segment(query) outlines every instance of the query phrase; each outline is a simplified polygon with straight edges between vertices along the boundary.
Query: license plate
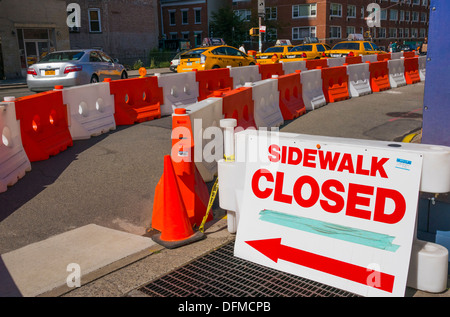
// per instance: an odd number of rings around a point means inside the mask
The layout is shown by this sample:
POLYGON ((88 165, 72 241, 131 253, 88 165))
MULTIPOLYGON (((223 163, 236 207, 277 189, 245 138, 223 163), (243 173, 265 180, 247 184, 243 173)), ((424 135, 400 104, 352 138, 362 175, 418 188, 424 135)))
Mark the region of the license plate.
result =
POLYGON ((331 57, 336 57, 334 58, 338 57, 341 57, 341 54, 331 54, 331 57))
POLYGON ((192 62, 187 62, 187 66, 192 66, 192 62))
POLYGON ((267 59, 269 57, 267 56, 261 56, 260 59, 267 59))
POLYGON ((295 58, 298 56, 294 55, 288 55, 287 58, 295 58))
POLYGON ((55 75, 55 70, 45 70, 45 76, 54 75, 55 75))

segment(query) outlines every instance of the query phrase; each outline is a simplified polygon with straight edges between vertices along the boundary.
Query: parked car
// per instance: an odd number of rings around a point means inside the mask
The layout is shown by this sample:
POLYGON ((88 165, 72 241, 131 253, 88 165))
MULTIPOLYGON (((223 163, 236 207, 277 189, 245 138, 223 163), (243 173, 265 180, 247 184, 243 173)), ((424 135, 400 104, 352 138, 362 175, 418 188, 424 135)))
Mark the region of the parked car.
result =
POLYGON ((183 53, 181 52, 179 53, 177 53, 173 59, 172 59, 170 63, 170 67, 169 67, 172 72, 177 72, 177 66, 179 65, 180 61, 180 55, 183 53))
POLYGON ((295 46, 290 44, 290 40, 289 42, 281 42, 277 41, 276 45, 268 48, 262 53, 257 54, 256 57, 257 63, 262 64, 268 64, 277 63, 279 60, 284 58, 285 54, 289 52, 289 51, 295 46))
POLYGON ((205 70, 217 68, 224 68, 228 66, 236 67, 241 66, 255 65, 256 63, 254 58, 233 47, 225 45, 218 45, 220 46, 203 47, 199 47, 185 52, 180 55, 180 63, 177 68, 177 72, 185 72, 195 70, 205 70))
POLYGON ((332 49, 325 52, 327 57, 338 57, 355 56, 375 54, 386 53, 378 47, 375 43, 368 41, 344 41, 338 43, 331 48, 332 49))
POLYGON ((27 71, 27 84, 29 89, 36 92, 49 90, 53 89, 55 85, 60 85, 68 87, 98 82, 102 81, 106 78, 117 79, 123 79, 129 77, 123 65, 119 64, 117 59, 113 59, 100 50, 87 49, 85 50, 77 50, 57 51, 48 54, 38 62, 30 66, 27 71))
POLYGON ((325 56, 325 51, 331 49, 327 44, 317 43, 312 43, 310 44, 304 44, 298 45, 292 48, 288 52, 284 54, 282 60, 283 62, 303 60, 306 59, 319 59, 325 56))

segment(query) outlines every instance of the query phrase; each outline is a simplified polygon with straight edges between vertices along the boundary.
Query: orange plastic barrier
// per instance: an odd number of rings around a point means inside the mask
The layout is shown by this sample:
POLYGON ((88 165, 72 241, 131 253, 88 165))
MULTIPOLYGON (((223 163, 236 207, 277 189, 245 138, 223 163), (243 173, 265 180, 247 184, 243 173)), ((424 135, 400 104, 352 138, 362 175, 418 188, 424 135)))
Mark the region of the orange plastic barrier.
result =
MULTIPOLYGON (((184 108, 176 108, 172 117, 172 148, 171 159, 176 178, 176 189, 179 190, 192 227, 195 225, 200 226, 206 211, 209 200, 209 191, 194 162, 194 144, 191 121, 184 108)), ((157 230, 162 231, 164 224, 165 215, 168 211, 167 199, 164 195, 167 186, 173 186, 169 189, 174 190, 173 182, 169 184, 165 181, 165 174, 163 174, 160 179, 156 187, 152 218, 152 227, 157 230)), ((213 220, 211 212, 206 221, 213 220)))
POLYGON ((414 84, 420 82, 420 78, 419 67, 418 58, 416 57, 412 57, 414 58, 404 58, 404 72, 407 85, 408 84, 414 84))
POLYGON ((291 120, 300 116, 306 113, 306 110, 302 95, 302 86, 301 82, 300 73, 296 72, 278 77, 279 102, 279 106, 284 120, 291 120))
POLYGON ((407 58, 411 58, 416 57, 415 51, 410 51, 408 52, 403 52, 403 57, 407 58))
POLYGON ((219 69, 204 70, 200 71, 196 71, 196 80, 199 84, 199 94, 198 101, 201 101, 205 99, 213 96, 215 91, 227 91, 233 89, 233 80, 230 74, 229 68, 217 68, 219 69))
POLYGON ((377 59, 378 61, 391 60, 391 54, 389 53, 383 53, 381 54, 377 54, 377 59))
POLYGON ((241 128, 246 129, 252 127, 256 129, 257 128, 254 117, 254 104, 251 87, 239 87, 239 88, 226 92, 216 92, 215 97, 219 97, 223 98, 222 109, 223 114, 225 119, 230 118, 236 119, 237 123, 237 128, 241 128))
POLYGON ((272 78, 272 75, 277 75, 279 76, 284 75, 283 64, 281 63, 275 63, 273 64, 258 64, 259 66, 259 71, 261 75, 261 80, 272 78))
POLYGON ((206 237, 201 231, 194 232, 194 231, 185 206, 182 195, 179 189, 171 156, 167 155, 164 158, 164 170, 161 182, 164 184, 162 189, 157 198, 164 200, 164 211, 161 215, 161 222, 158 229, 160 233, 153 235, 152 239, 156 242, 165 247, 171 249, 185 245, 194 242, 198 241, 206 237))
POLYGON ((151 76, 152 77, 134 78, 110 81, 110 93, 114 95, 115 112, 114 117, 117 125, 131 125, 137 122, 142 122, 151 120, 161 117, 161 112, 160 105, 164 102, 163 91, 158 85, 157 77, 151 76))
POLYGON ((353 64, 357 64, 362 63, 362 56, 347 56, 345 59, 345 63, 349 65, 353 64))
POLYGON ((73 145, 73 141, 68 127, 67 114, 67 109, 63 102, 62 91, 50 91, 15 99, 16 119, 20 121, 20 128, 23 147, 27 155, 30 162, 44 160, 48 159, 51 155, 55 155, 73 145))
POLYGON ((371 64, 369 65, 370 77, 370 81, 371 87, 373 92, 378 92, 390 89, 391 88, 389 80, 389 76, 388 61, 379 61, 377 62, 365 62, 371 64))
POLYGON ((322 70, 322 87, 325 97, 326 101, 329 103, 349 99, 347 66, 340 66, 336 67, 324 68, 322 70))
POLYGON ((326 68, 328 67, 328 63, 327 59, 317 59, 313 60, 306 60, 306 67, 309 71, 310 70, 316 69, 320 67, 322 68, 326 68))

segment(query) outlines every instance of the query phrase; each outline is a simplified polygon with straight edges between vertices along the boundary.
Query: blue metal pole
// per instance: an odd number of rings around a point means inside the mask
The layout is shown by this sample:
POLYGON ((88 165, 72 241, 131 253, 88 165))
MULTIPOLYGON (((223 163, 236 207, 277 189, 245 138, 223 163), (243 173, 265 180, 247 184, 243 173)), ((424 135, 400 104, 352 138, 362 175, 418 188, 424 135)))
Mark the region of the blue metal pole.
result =
POLYGON ((450 14, 450 0, 431 0, 430 5, 428 44, 426 68, 426 74, 424 98, 422 144, 432 144, 450 146, 450 32, 449 28, 450 14))

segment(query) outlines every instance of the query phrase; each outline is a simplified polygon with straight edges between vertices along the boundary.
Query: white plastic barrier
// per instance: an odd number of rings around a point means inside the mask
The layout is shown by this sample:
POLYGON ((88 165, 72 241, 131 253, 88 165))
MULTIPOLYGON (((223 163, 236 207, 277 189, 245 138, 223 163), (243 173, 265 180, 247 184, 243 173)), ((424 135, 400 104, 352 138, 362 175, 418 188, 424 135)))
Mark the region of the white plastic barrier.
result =
POLYGON ((158 86, 163 89, 164 102, 161 106, 161 115, 163 116, 172 114, 175 108, 182 108, 186 105, 197 102, 199 95, 199 88, 198 83, 196 80, 196 72, 185 72, 183 73, 169 74, 162 76, 159 73, 155 74, 158 78, 158 86))
POLYGON ((305 71, 307 70, 306 65, 306 61, 294 61, 290 62, 282 62, 282 66, 283 68, 284 74, 288 74, 295 73, 296 70, 305 71))
POLYGON ((116 129, 116 125, 114 117, 115 109, 114 100, 114 96, 110 94, 109 82, 104 82, 100 83, 92 84, 66 88, 62 88, 63 102, 68 108, 68 127, 73 140, 89 139, 92 136, 96 136, 109 131, 116 129))
POLYGON ((200 174, 205 182, 212 181, 217 173, 217 161, 223 157, 223 152, 221 133, 219 125, 222 118, 223 98, 215 98, 211 97, 189 105, 184 106, 191 121, 194 144, 194 157, 195 163, 200 174))
POLYGON ((255 65, 251 65, 253 66, 232 67, 228 66, 230 70, 230 77, 232 77, 233 81, 233 89, 235 89, 244 86, 246 82, 252 82, 260 81, 261 79, 261 75, 259 72, 259 66, 255 65))
POLYGON ((253 83, 246 83, 244 87, 252 87, 252 96, 254 103, 254 117, 257 128, 265 127, 269 128, 273 127, 277 127, 283 124, 284 120, 279 105, 278 79, 267 79, 253 83))
POLYGON ((19 123, 16 118, 15 106, 14 101, 14 97, 4 97, 5 102, 0 102, 0 185, 0 193, 6 191, 8 186, 12 186, 29 171, 31 170, 31 164, 23 148, 19 123))
POLYGON ((378 58, 376 54, 371 54, 369 55, 362 55, 362 62, 364 63, 368 61, 371 62, 376 62, 378 61, 377 57, 378 58))
POLYGON ((335 67, 342 66, 345 62, 346 57, 341 57, 337 58, 328 58, 327 61, 329 67, 335 67))
MULTIPOLYGON (((403 228, 408 230, 404 242, 407 247, 408 239, 412 239, 413 246, 410 253, 403 253, 402 262, 410 266, 403 269, 404 274, 408 272, 403 281, 406 285, 421 290, 438 293, 446 290, 448 273, 448 252, 444 246, 419 240, 415 236, 414 222, 417 205, 417 190, 434 193, 443 193, 450 192, 450 147, 421 144, 364 140, 285 133, 265 132, 261 138, 261 131, 246 130, 235 134, 235 161, 229 162, 222 160, 218 161, 219 203, 221 208, 235 213, 235 223, 231 227, 241 231, 237 235, 248 235, 248 227, 240 224, 244 216, 247 226, 248 222, 249 205, 257 204, 251 212, 265 210, 283 212, 281 208, 290 209, 289 196, 292 200, 292 204, 302 204, 302 200, 297 200, 295 190, 291 186, 297 176, 288 174, 288 166, 307 169, 298 172, 301 177, 311 173, 310 178, 318 179, 319 185, 326 179, 342 181, 354 173, 367 175, 365 181, 375 187, 391 184, 389 188, 401 194, 406 201, 404 217, 409 214, 407 224, 403 228), (370 156, 380 162, 383 156, 387 175, 369 172, 370 167, 364 167, 365 171, 358 168, 346 170, 346 174, 336 173, 340 164, 336 161, 334 167, 320 163, 327 155, 331 154, 326 161, 330 162, 331 156, 347 152, 354 158, 353 164, 365 154, 370 161, 370 156), (248 179, 258 170, 263 171, 257 182, 248 179), (405 189, 404 177, 411 177, 411 187, 405 189), (270 153, 271 144, 278 144, 279 148, 270 153), (299 148, 304 153, 303 158, 298 152, 299 148), (310 148, 307 161, 306 150, 310 148), (403 262, 409 254, 408 262, 403 262), (330 173, 326 178, 324 173, 330 173), (319 152, 325 153, 322 157, 319 152), (377 186, 376 179, 380 182, 377 186)), ((267 238, 278 238, 280 233, 275 234, 265 225, 261 231, 267 238)), ((309 186, 304 198, 308 205, 311 195, 309 186)), ((366 201, 367 209, 373 213, 373 205, 366 201)), ((251 225, 255 228, 263 224, 256 220, 251 225)), ((285 242, 299 240, 289 236, 285 242)), ((249 241, 256 239, 245 236, 242 240, 249 241)), ((345 188, 340 190, 345 201, 345 188)), ((393 236, 399 236, 400 232, 394 231, 393 236)), ((315 213, 310 215, 312 219, 317 219, 315 213)), ((342 156, 342 162, 350 162, 342 156)), ((387 207, 392 213, 393 206, 387 207)), ((288 222, 284 221, 285 226, 290 226, 288 222)), ((302 206, 307 209, 313 205, 302 206)), ((331 215, 338 215, 336 210, 331 215)), ((395 267, 397 262, 390 262, 395 267)), ((395 243, 399 243, 396 237, 395 243)))
POLYGON ((402 57, 401 59, 389 60, 388 61, 389 77, 389 81, 392 88, 396 88, 398 87, 405 86, 406 85, 406 81, 404 73, 404 61, 402 57))
POLYGON ((391 58, 392 60, 401 59, 399 58, 403 57, 403 52, 395 52, 391 53, 391 58))
POLYGON ((321 70, 319 69, 313 70, 303 71, 299 74, 301 75, 302 91, 303 100, 307 111, 316 109, 325 105, 326 105, 326 100, 322 89, 322 85, 321 70))
POLYGON ((425 81, 426 73, 426 56, 420 56, 418 57, 419 69, 419 73, 420 79, 421 81, 425 81))
POLYGON ((373 93, 370 86, 370 77, 369 64, 365 63, 361 63, 359 64, 353 64, 347 65, 347 73, 349 77, 348 88, 349 86, 349 92, 351 97, 359 97, 365 95, 373 93))

